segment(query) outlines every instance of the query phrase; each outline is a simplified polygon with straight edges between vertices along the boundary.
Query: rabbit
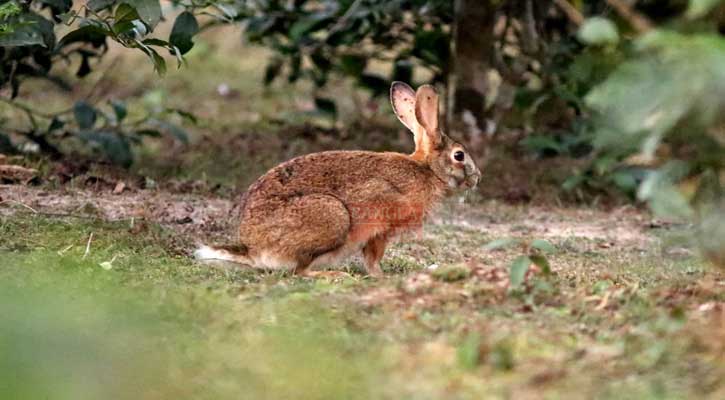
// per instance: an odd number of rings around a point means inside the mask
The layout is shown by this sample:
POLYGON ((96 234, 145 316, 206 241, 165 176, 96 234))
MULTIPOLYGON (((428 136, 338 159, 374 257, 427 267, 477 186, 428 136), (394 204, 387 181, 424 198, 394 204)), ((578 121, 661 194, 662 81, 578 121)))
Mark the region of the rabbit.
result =
POLYGON ((416 92, 406 83, 394 82, 391 87, 390 98, 395 116, 414 134, 415 150, 411 155, 391 152, 349 151, 328 151, 300 156, 276 166, 252 184, 240 200, 241 219, 238 245, 216 247, 202 246, 194 254, 200 260, 223 260, 266 269, 287 268, 299 275, 315 276, 310 267, 331 264, 362 250, 366 272, 375 278, 383 275, 380 263, 389 241, 402 233, 421 229, 424 219, 444 197, 462 189, 470 189, 478 184, 481 173, 463 145, 453 140, 441 131, 439 124, 438 94, 432 85, 422 85, 416 92))

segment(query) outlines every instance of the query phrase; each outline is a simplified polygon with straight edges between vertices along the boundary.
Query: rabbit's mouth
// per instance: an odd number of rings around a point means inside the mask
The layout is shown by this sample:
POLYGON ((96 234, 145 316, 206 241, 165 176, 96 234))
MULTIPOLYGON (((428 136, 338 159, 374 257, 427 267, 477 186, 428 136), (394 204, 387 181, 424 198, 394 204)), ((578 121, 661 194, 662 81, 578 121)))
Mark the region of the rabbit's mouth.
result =
POLYGON ((458 178, 452 177, 449 181, 449 186, 454 189, 465 190, 475 188, 478 184, 481 176, 480 173, 473 173, 471 174, 467 174, 462 178, 458 178))
POLYGON ((474 188, 478 185, 481 176, 480 173, 475 173, 473 174, 467 175, 461 186, 466 189, 470 189, 474 188))

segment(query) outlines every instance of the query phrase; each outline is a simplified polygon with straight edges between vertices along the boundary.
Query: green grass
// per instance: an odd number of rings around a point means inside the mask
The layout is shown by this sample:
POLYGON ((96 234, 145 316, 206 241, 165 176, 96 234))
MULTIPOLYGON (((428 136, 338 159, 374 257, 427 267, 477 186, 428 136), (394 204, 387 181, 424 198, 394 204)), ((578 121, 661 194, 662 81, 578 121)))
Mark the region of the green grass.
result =
POLYGON ((34 218, 5 220, 1 224, 0 308, 3 319, 0 336, 0 398, 99 398, 236 398, 243 392, 245 398, 367 398, 372 385, 366 383, 377 370, 367 334, 350 331, 335 310, 324 307, 317 298, 316 283, 293 279, 289 285, 280 283, 282 277, 202 266, 163 250, 170 239, 160 230, 132 235, 124 224, 96 222, 91 224, 34 218), (84 257, 86 239, 94 233, 89 253, 84 257), (100 264, 114 259, 110 270, 100 264))
MULTIPOLYGON (((456 279, 431 278, 421 289, 410 289, 410 281, 428 276, 414 255, 417 246, 427 246, 435 254, 447 254, 443 248, 475 249, 477 239, 473 229, 453 233, 452 226, 436 226, 431 232, 442 240, 397 244, 384 265, 389 275, 382 281, 366 280, 352 267, 352 278, 336 281, 300 279, 285 273, 267 273, 197 264, 176 250, 191 244, 156 225, 140 232, 129 229, 129 223, 51 218, 19 213, 0 222, 0 356, 0 398, 115 398, 155 399, 160 398, 312 398, 453 398, 457 399, 538 397, 553 398, 714 398, 723 393, 722 325, 697 310, 700 304, 725 301, 725 295, 707 284, 719 277, 695 260, 670 261, 629 251, 591 255, 566 250, 552 256, 557 274, 532 278, 530 289, 520 294, 508 294, 474 273, 456 275, 456 279), (94 236, 86 256, 86 245, 91 232, 94 236)), ((487 253, 490 258, 508 259, 516 251, 487 253)), ((455 260, 441 268, 460 269, 455 260)), ((554 244, 573 240, 563 237, 554 244)), ((479 236, 479 246, 488 240, 479 236)))

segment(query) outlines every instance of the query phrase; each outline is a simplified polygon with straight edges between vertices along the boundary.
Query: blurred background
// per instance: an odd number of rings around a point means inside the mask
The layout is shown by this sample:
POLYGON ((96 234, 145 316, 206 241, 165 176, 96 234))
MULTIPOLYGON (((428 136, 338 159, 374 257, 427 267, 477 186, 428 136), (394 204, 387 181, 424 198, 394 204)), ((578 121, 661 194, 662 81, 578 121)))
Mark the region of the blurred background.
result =
MULTIPOLYGON (((208 179, 215 184, 245 188, 254 177, 281 160, 309 151, 337 148, 362 148, 410 151, 409 135, 395 122, 386 100, 390 82, 435 83, 444 94, 447 131, 468 145, 496 182, 481 188, 482 195, 515 201, 549 201, 620 202, 635 199, 638 187, 654 169, 676 170, 660 180, 687 181, 686 199, 692 196, 704 175, 722 179, 722 52, 723 8, 719 1, 417 1, 279 1, 177 2, 130 2, 92 1, 2 2, 2 128, 0 142, 3 152, 110 163, 150 176, 171 175, 208 179)), ((657 201, 657 196, 644 190, 639 199, 657 201)))
MULTIPOLYGON (((687 227, 687 233, 677 240, 696 246, 714 268, 725 268, 725 1, 714 0, 348 0, 122 1, 0 0, 0 205, 4 186, 25 185, 47 192, 103 187, 122 194, 125 189, 190 193, 213 198, 233 198, 269 168, 296 155, 335 149, 413 151, 412 135, 394 118, 387 97, 391 81, 436 85, 441 94, 446 131, 473 151, 483 172, 483 183, 466 198, 473 210, 490 200, 517 207, 647 208, 660 223, 687 227)), ((139 263, 161 256, 154 276, 130 268, 132 275, 99 282, 89 277, 99 262, 115 262, 116 221, 81 226, 44 220, 29 223, 2 212, 1 275, 0 296, 0 392, 3 398, 101 398, 235 397, 241 384, 252 398, 298 397, 291 387, 303 387, 311 398, 346 398, 396 395, 370 392, 370 380, 381 379, 389 365, 378 363, 380 347, 370 350, 349 319, 307 303, 307 294, 246 304, 224 294, 176 293, 183 284, 260 281, 228 272, 207 273, 180 260, 180 253, 157 253, 141 241, 128 244, 139 263), (75 262, 63 261, 65 242, 47 237, 48 230, 62 236, 64 228, 87 237, 88 232, 106 232, 107 248, 93 261, 79 261, 84 245, 80 245, 75 262), (317 385, 293 366, 311 358, 320 362, 310 367, 312 375, 326 377, 317 385), (154 307, 134 299, 154 284, 154 307), (148 349, 159 346, 158 333, 176 332, 162 339, 164 351, 150 356, 148 349), (287 359, 273 351, 243 352, 248 348, 281 348, 287 359), (280 326, 271 315, 293 316, 305 311, 280 326), (343 370, 336 358, 355 353, 343 370), (320 332, 340 332, 320 343, 320 332), (26 241, 10 239, 29 231, 26 241), (57 373, 71 364, 71 375, 57 373), (276 372, 290 378, 281 384, 276 372), (262 333, 246 324, 265 327, 262 333), (223 313, 238 313, 229 321, 223 313)), ((493 370, 507 371, 508 342, 494 339, 485 346, 495 355, 502 348, 503 365, 492 360, 493 370)), ((179 244, 154 232, 154 243, 176 248, 179 244)), ((459 350, 465 360, 470 342, 463 341, 459 350)))

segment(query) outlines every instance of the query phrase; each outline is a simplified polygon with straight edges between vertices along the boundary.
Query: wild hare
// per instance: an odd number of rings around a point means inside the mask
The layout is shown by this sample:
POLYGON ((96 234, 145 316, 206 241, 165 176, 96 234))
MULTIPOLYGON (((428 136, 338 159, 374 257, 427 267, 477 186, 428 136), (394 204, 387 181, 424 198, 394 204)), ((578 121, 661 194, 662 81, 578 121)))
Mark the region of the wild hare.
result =
POLYGON ((480 179, 480 172, 464 147, 444 134, 439 127, 438 96, 433 86, 425 85, 415 91, 405 83, 396 82, 391 85, 390 97, 393 109, 398 118, 414 134, 415 150, 411 155, 391 152, 347 151, 329 151, 305 155, 283 163, 272 169, 252 184, 241 200, 241 220, 238 245, 217 247, 203 246, 194 253, 197 258, 207 260, 224 260, 262 268, 288 268, 301 275, 310 275, 310 267, 329 264, 362 250, 366 270, 372 276, 382 276, 380 262, 388 242, 398 234, 421 228, 424 218, 443 197, 457 190, 474 187, 480 179))

